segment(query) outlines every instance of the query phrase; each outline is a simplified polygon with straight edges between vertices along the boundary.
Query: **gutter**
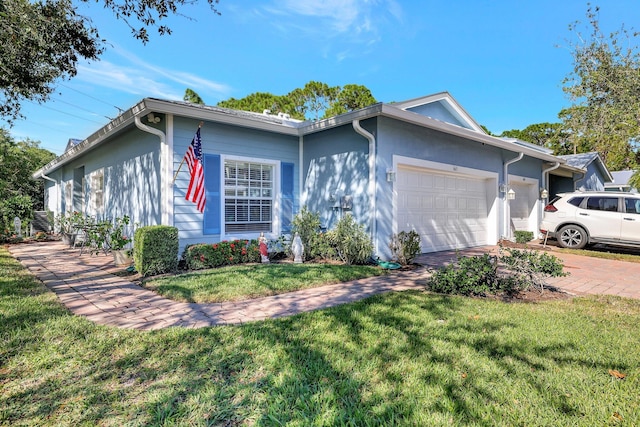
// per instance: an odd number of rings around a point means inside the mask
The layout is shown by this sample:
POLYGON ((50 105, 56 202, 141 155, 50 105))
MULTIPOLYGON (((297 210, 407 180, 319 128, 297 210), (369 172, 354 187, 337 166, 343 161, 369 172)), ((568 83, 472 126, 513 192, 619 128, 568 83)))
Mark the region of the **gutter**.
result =
MULTIPOLYGON (((143 131, 159 137, 161 150, 160 160, 161 178, 161 218, 162 224, 169 225, 173 225, 172 216, 170 216, 167 207, 170 206, 170 190, 172 191, 173 187, 169 185, 169 180, 170 174, 168 169, 169 165, 169 155, 166 143, 166 134, 160 130, 149 126, 142 123, 140 119, 140 115, 136 114, 134 117, 134 122, 137 128, 143 131)), ((168 120, 168 114, 165 118, 168 127, 169 125, 168 120)))
POLYGON ((377 215, 376 208, 376 162, 375 143, 376 143, 374 135, 361 127, 359 118, 352 121, 352 126, 357 133, 366 138, 369 142, 369 157, 368 161, 369 165, 369 178, 368 191, 370 199, 371 218, 371 222, 370 226, 372 239, 374 243, 374 253, 378 253, 377 230, 377 224, 376 219, 377 215))
POLYGON ((504 163, 503 176, 504 199, 504 232, 503 236, 508 239, 512 238, 511 237, 511 229, 509 225, 510 219, 510 206, 508 198, 508 191, 509 187, 508 180, 508 166, 519 161, 524 157, 524 152, 520 152, 517 157, 510 160, 504 163))
POLYGON ((547 180, 548 172, 552 171, 559 168, 560 166, 560 162, 556 162, 554 165, 546 169, 543 169, 542 174, 542 188, 548 192, 547 184, 547 180))
POLYGON ((58 186, 58 181, 50 177, 43 174, 39 174, 41 175, 39 177, 54 183, 54 187, 56 190, 56 204, 55 202, 56 213, 61 213, 57 210, 62 207, 60 206, 59 206, 61 186, 59 184, 58 186))

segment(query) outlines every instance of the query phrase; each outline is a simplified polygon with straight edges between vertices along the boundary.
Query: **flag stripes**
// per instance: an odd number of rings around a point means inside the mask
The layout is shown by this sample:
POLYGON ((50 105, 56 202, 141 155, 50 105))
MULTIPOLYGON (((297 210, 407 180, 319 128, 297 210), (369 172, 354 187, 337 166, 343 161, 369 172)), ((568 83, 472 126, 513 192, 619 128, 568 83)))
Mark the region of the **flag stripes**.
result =
POLYGON ((199 212, 203 213, 206 201, 204 182, 204 173, 200 127, 199 127, 185 155, 184 159, 190 171, 190 182, 185 197, 186 200, 191 201, 195 203, 199 212))

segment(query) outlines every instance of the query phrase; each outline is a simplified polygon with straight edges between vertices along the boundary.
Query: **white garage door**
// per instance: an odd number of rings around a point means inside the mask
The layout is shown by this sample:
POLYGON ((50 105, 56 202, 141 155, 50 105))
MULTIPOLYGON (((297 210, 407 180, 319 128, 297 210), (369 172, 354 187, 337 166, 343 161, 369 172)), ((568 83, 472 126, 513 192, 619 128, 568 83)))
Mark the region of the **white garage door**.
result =
POLYGON ((518 183, 510 182, 510 187, 515 193, 515 199, 509 201, 510 206, 511 226, 513 230, 534 231, 531 226, 531 216, 534 212, 535 204, 535 187, 531 185, 518 183), (534 194, 533 199, 531 196, 532 190, 534 194))
POLYGON ((457 249, 487 244, 487 199, 485 179, 462 175, 454 175, 426 169, 399 166, 397 176, 397 198, 398 202, 397 213, 398 231, 416 230, 420 234, 422 252, 430 252, 453 249, 457 249))

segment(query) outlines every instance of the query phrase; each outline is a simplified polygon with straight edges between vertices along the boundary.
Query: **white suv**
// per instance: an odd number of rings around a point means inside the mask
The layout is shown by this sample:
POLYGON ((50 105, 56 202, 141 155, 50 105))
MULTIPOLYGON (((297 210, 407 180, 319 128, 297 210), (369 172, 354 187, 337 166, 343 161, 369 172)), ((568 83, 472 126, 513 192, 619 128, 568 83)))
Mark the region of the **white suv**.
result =
POLYGON ((588 244, 599 243, 626 246, 640 246, 640 194, 615 192, 571 192, 557 195, 544 209, 544 217, 540 225, 540 231, 546 236, 557 239, 558 243, 561 247, 579 249, 584 247, 588 244))

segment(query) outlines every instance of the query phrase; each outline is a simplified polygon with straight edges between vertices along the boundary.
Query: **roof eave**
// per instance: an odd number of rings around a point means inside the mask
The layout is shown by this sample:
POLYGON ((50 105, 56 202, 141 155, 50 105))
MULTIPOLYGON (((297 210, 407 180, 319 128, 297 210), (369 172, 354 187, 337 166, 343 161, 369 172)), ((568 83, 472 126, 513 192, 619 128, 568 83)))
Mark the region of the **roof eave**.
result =
POLYGON ((472 130, 430 118, 419 114, 397 108, 383 103, 381 115, 388 117, 457 136, 506 150, 518 153, 522 152, 528 156, 539 159, 544 161, 565 163, 565 161, 552 155, 548 154, 492 136, 472 130))

